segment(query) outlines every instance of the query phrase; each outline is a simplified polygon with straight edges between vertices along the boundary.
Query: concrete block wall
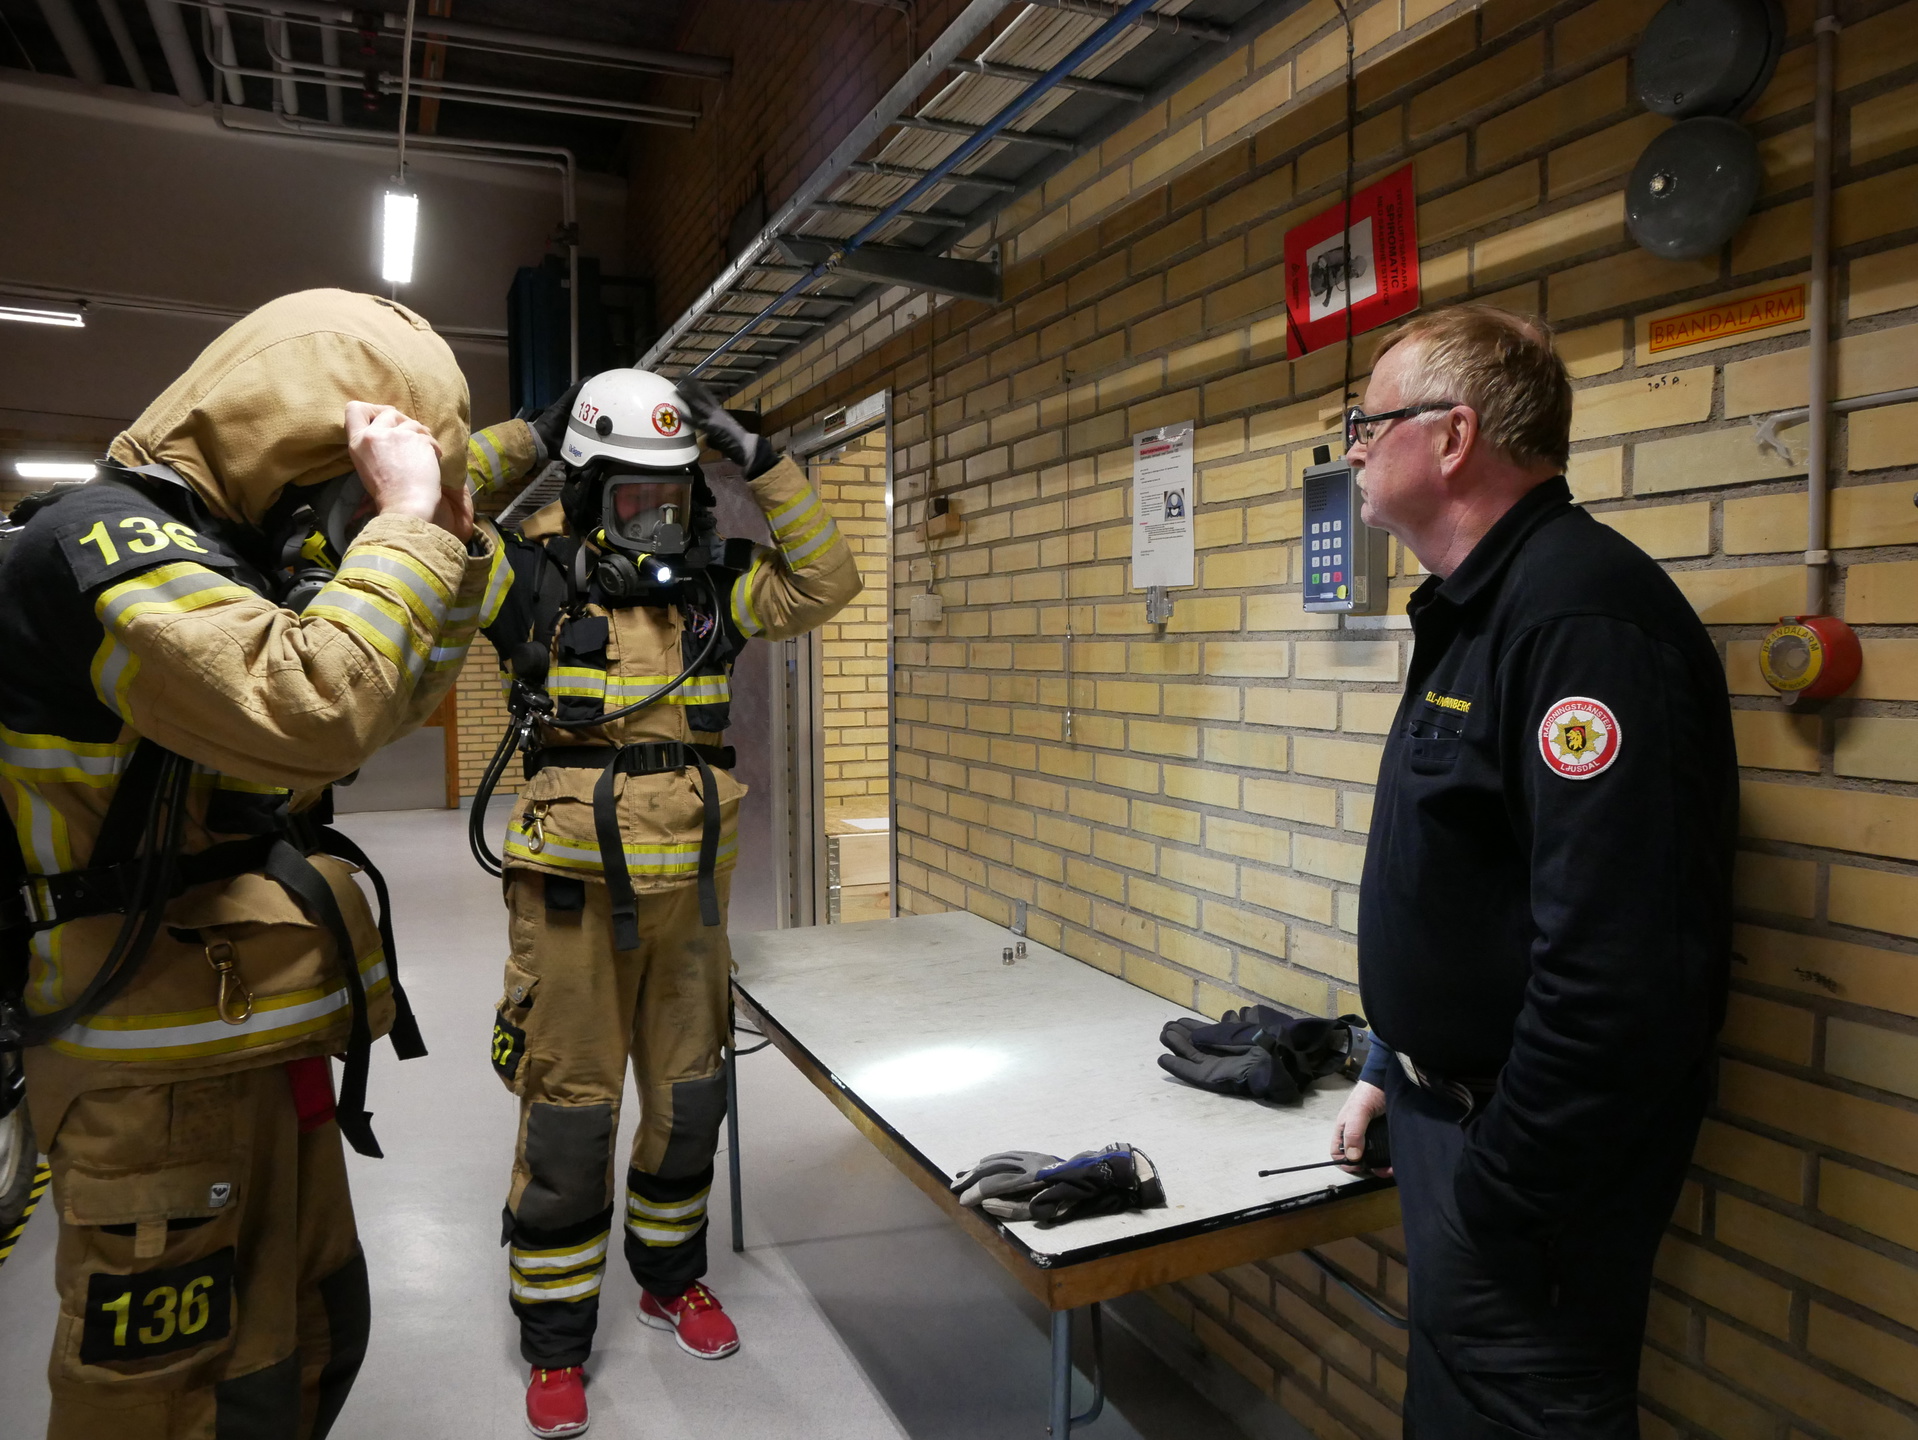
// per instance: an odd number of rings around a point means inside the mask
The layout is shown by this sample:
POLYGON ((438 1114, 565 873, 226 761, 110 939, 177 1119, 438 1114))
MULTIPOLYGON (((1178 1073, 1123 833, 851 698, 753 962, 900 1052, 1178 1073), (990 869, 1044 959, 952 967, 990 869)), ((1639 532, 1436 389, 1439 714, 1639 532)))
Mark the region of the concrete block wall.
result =
MULTIPOLYGON (((1285 360, 1279 262, 1284 231, 1336 201, 1345 161, 1342 33, 1329 0, 1316 0, 1000 217, 1010 256, 1004 304, 948 303, 903 319, 897 295, 874 304, 875 338, 835 332, 741 394, 777 424, 803 424, 884 384, 895 391, 895 580, 931 581, 947 601, 943 626, 917 635, 896 615, 901 909, 965 908, 1002 922, 1023 899, 1034 935, 1170 999, 1211 1012, 1253 998, 1323 1015, 1354 1007, 1356 889, 1380 750, 1409 656, 1402 601, 1420 575, 1395 552, 1392 615, 1339 621, 1300 611, 1299 470, 1337 422, 1343 347, 1285 360), (1200 582, 1159 630, 1127 584, 1129 434, 1178 419, 1198 424, 1200 582), (924 546, 914 535, 929 488, 950 495, 965 533, 924 546)), ((1714 631, 1737 716, 1744 784, 1739 942, 1720 1093, 1660 1263, 1642 1384, 1646 1435, 1796 1440, 1918 1436, 1918 772, 1918 411, 1866 411, 1836 424, 1832 608, 1858 626, 1867 659, 1858 687, 1820 717, 1787 711, 1758 681, 1754 651, 1769 623, 1802 605, 1803 473, 1753 444, 1753 419, 1805 401, 1804 327, 1783 327, 1653 355, 1653 318, 1803 279, 1809 248, 1810 4, 1788 3, 1790 43, 1770 90, 1748 116, 1768 165, 1761 209, 1720 256, 1684 263, 1651 259, 1624 235, 1622 178, 1661 122, 1632 101, 1630 51, 1656 0, 1492 0, 1479 6, 1386 0, 1356 11, 1359 182, 1409 161, 1416 166, 1425 304, 1477 297, 1550 317, 1578 389, 1571 480, 1579 499, 1664 562, 1714 631)), ((1918 383, 1918 3, 1843 2, 1840 11, 1836 238, 1840 392, 1850 396, 1918 383)), ((1159 1291, 1160 1303, 1319 1436, 1396 1435, 1403 1342, 1292 1256, 1159 1291)), ((1390 1303, 1405 1303, 1402 1238, 1390 1231, 1330 1248, 1390 1303)), ((1360 337, 1353 363, 1362 376, 1376 337, 1360 337)))
POLYGON ((824 792, 828 811, 885 814, 890 777, 887 684, 887 623, 886 444, 884 431, 875 431, 811 462, 808 474, 854 555, 866 590, 821 629, 824 742, 824 792))

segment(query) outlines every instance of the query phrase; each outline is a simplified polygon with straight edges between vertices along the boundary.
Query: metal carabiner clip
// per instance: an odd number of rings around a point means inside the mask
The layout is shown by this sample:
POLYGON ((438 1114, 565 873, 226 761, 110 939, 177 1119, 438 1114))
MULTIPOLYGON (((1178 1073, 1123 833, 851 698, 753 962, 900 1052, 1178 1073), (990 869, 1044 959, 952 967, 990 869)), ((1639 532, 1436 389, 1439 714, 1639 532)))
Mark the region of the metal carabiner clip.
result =
POLYGON ((217 939, 205 947, 206 959, 219 978, 217 1009, 220 1019, 229 1025, 237 1026, 249 1019, 254 1009, 254 997, 238 972, 238 957, 231 942, 217 939), (232 998, 236 992, 242 1002, 238 1015, 231 1013, 232 998))
POLYGON ((545 840, 543 807, 536 805, 529 813, 522 832, 528 836, 527 848, 530 853, 538 854, 543 851, 545 840))

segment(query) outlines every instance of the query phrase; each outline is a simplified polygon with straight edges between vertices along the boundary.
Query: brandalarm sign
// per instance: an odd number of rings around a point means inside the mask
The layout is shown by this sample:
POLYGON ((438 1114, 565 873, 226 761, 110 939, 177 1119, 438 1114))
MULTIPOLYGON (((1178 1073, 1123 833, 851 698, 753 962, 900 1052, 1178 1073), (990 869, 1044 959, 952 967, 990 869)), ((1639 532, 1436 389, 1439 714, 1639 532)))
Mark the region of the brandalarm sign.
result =
POLYGON ((1287 357, 1296 358, 1345 338, 1349 302, 1351 333, 1363 333, 1418 309, 1420 294, 1414 168, 1409 165, 1352 194, 1348 240, 1345 205, 1340 201, 1285 234, 1287 357))
POLYGON ((1649 349, 1653 353, 1802 321, 1806 318, 1806 287, 1801 284, 1650 321, 1649 349))

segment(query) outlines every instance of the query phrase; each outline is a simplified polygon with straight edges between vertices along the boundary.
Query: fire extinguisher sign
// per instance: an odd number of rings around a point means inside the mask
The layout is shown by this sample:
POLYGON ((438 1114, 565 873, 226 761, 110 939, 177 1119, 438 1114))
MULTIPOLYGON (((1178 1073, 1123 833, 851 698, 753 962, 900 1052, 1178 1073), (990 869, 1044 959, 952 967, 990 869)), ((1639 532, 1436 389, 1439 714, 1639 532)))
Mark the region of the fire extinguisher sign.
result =
POLYGON ((1348 240, 1344 203, 1338 202, 1286 233, 1285 246, 1288 358, 1295 358, 1345 339, 1349 305, 1352 334, 1362 333, 1418 309, 1420 295, 1414 167, 1409 165, 1352 194, 1348 240))

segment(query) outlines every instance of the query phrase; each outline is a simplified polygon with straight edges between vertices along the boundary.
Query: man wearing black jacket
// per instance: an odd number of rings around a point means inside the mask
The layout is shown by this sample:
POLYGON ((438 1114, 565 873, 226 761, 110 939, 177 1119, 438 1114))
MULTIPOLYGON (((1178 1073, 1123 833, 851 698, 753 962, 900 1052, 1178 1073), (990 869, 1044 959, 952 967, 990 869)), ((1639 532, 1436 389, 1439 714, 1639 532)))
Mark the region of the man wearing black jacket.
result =
POLYGON ((1571 387, 1544 324, 1478 305, 1415 319, 1388 341, 1346 434, 1366 498, 1364 519, 1397 535, 1431 574, 1408 603, 1416 645, 1404 697, 1383 755, 1363 881, 1359 934, 1362 999, 1382 1041, 1334 1130, 1332 1154, 1357 1159, 1368 1120, 1387 1107, 1405 1221, 1412 1315, 1405 1434, 1418 1440, 1635 1440, 1637 1371, 1654 1253, 1675 1204, 1708 1096, 1727 979, 1737 776, 1725 682, 1713 644, 1682 594, 1645 554, 1573 505, 1565 480, 1571 387))

